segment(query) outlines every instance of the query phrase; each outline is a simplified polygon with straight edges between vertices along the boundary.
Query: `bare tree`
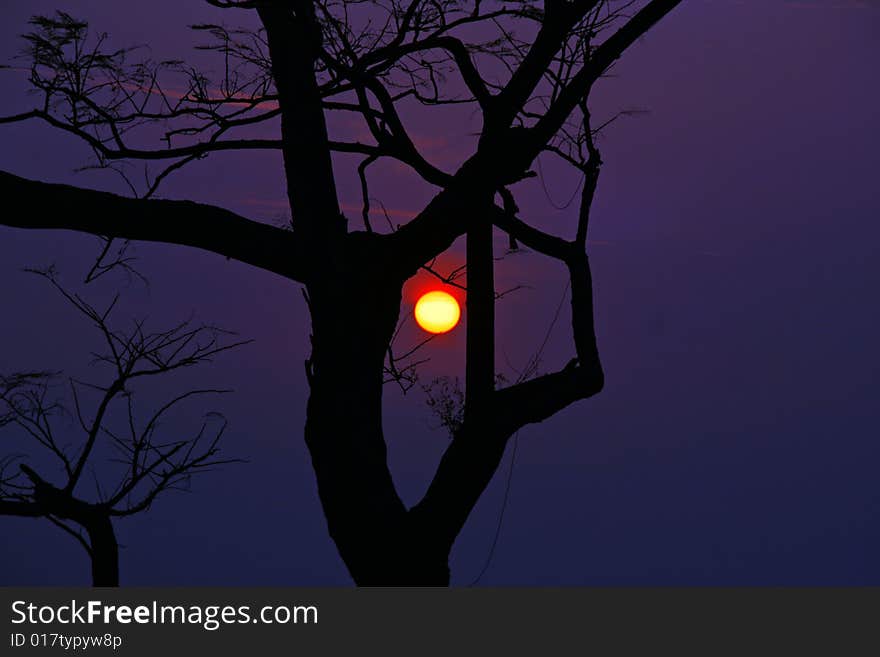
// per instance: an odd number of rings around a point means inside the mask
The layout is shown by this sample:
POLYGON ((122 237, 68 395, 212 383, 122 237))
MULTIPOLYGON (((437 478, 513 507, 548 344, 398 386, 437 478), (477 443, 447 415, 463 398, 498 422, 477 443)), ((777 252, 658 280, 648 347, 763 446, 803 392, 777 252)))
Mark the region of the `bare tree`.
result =
POLYGON ((138 384, 145 379, 166 378, 181 369, 209 362, 214 356, 245 343, 228 339, 230 334, 213 327, 182 323, 162 331, 147 331, 144 320, 132 321, 129 330, 113 329, 110 322, 118 296, 101 311, 60 285, 53 271, 35 272, 46 278, 76 311, 86 318, 101 336, 105 352, 93 355, 93 364, 105 370, 102 382, 68 378, 64 387, 59 371, 34 371, 0 375, 0 428, 19 430, 31 446, 43 453, 9 454, 0 459, 0 515, 46 519, 76 539, 89 555, 94 586, 118 586, 120 558, 113 520, 146 512, 157 497, 166 491, 188 489, 192 475, 238 460, 221 457, 219 445, 227 421, 217 412, 208 413, 191 437, 163 437, 162 420, 177 406, 198 397, 229 392, 221 389, 189 389, 166 401, 144 416, 134 401, 138 384), (70 402, 66 405, 59 396, 59 388, 67 388, 70 402), (95 403, 91 412, 86 408, 89 398, 95 403), (38 458, 45 467, 35 466, 33 458, 38 458), (84 491, 93 482, 92 493, 84 491))
POLYGON ((130 184, 136 199, 0 174, 0 190, 25 202, 28 213, 7 213, 0 222, 24 228, 67 228, 114 238, 185 244, 234 258, 304 284, 312 321, 311 354, 305 365, 310 390, 305 431, 329 531, 357 584, 448 584, 448 553, 469 514, 495 472, 510 436, 526 424, 540 422, 576 401, 598 394, 604 384, 593 327, 592 284, 586 245, 589 216, 601 164, 587 105, 593 86, 626 50, 678 5, 680 0, 512 0, 507 2, 398 0, 207 0, 230 16, 256 15, 260 29, 239 31, 218 23, 193 26, 222 59, 224 74, 215 82, 182 62, 131 62, 133 51, 108 49, 104 36, 90 38, 85 24, 63 14, 35 19, 29 38, 30 80, 41 101, 33 110, 1 121, 40 120, 83 139, 95 152, 95 166, 117 169, 130 184), (383 381, 397 368, 388 348, 398 324, 402 285, 465 234, 467 238, 467 356, 464 412, 424 497, 410 509, 400 500, 387 465, 381 415, 383 381), (496 389, 492 227, 508 234, 512 246, 521 245, 564 264, 570 274, 573 356, 560 370, 496 389), (276 228, 209 205, 153 198, 162 180, 190 162, 220 151, 270 149, 282 152, 291 216, 290 229, 276 228), (537 156, 547 153, 574 167, 583 178, 577 229, 569 238, 548 233, 521 216, 516 200, 537 156), (429 160, 407 131, 404 107, 431 110, 462 103, 478 113, 483 123, 472 152, 449 172, 429 160), (383 229, 370 223, 369 171, 374 162, 393 159, 436 190, 430 202, 410 221, 383 229), (340 209, 332 153, 356 170, 364 198, 360 229, 351 229, 340 209), (343 114, 358 119, 371 137, 366 143, 333 137, 330 114, 343 114), (122 164, 138 160, 157 165, 140 185, 122 164), (351 332, 342 313, 373 318, 351 332), (254 138, 250 129, 258 125, 277 130, 273 138, 254 138), (173 94, 163 75, 178 82, 173 94), (144 146, 159 138, 162 147, 144 146))

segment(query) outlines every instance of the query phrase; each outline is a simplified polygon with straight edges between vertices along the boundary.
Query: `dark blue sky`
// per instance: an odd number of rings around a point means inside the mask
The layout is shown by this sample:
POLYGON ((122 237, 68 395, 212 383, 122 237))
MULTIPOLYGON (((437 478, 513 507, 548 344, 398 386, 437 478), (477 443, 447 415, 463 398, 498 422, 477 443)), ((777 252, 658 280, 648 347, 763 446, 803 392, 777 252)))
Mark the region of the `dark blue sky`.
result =
MULTIPOLYGON (((880 315, 876 300, 880 274, 880 195, 876 190, 880 103, 876 72, 880 39, 880 2, 861 0, 736 2, 732 0, 688 0, 632 50, 594 94, 594 114, 635 106, 649 113, 617 123, 602 137, 604 167, 591 230, 599 341, 609 383, 601 395, 521 432, 499 544, 481 584, 492 585, 880 585, 880 429, 880 315)), ((152 282, 149 291, 132 288, 129 309, 163 324, 190 315, 228 327, 256 341, 188 379, 237 388, 221 405, 231 423, 225 448, 250 462, 196 480, 192 494, 169 494, 146 515, 119 523, 123 584, 340 585, 350 581, 326 532, 302 436, 306 390, 302 362, 307 355, 307 319, 298 286, 235 262, 180 247, 139 245, 140 267, 152 282)), ((0 228, 0 369, 53 368, 82 373, 94 336, 42 285, 19 269, 54 262, 73 277, 87 268, 96 240, 67 232, 32 232, 0 228)), ((2 58, 14 56, 28 15, 61 7, 110 32, 115 44, 150 43, 155 57, 191 57, 189 23, 225 17, 199 4, 40 1, 5 3, 1 11, 2 58)), ((283 214, 283 179, 277 155, 222 154, 183 170, 162 193, 226 206, 255 219, 276 222, 283 214)), ((500 284, 530 284, 499 303, 499 367, 522 365, 541 341, 564 288, 563 271, 525 252, 499 264, 500 284)), ((80 584, 88 581, 86 557, 73 541, 43 521, 0 518, 0 584, 80 584)), ((0 126, 0 168, 29 177, 123 192, 110 174, 72 172, 89 155, 75 140, 37 125, 0 126)), ((386 426, 391 467, 405 501, 416 502, 448 440, 433 423, 419 392, 404 397, 387 389, 386 426)), ((466 584, 482 569, 495 530, 509 466, 509 454, 452 552, 453 583, 466 584)), ((552 168, 520 198, 524 216, 561 234, 572 227, 574 207, 558 210, 574 190, 572 179, 552 168)), ((436 120, 413 117, 414 132, 436 161, 451 166, 468 150, 469 116, 463 114, 436 120)), ((376 176, 374 191, 401 219, 419 210, 429 190, 402 184, 391 167, 376 176)), ((430 344, 423 377, 460 373, 462 330, 430 344)), ((8 71, 0 77, 0 113, 28 108, 20 75, 8 71)), ((564 315, 543 358, 546 371, 560 365, 571 353, 564 315)), ((340 192, 354 222, 358 191, 346 160, 339 160, 340 192)), ((182 415, 168 429, 183 430, 196 419, 182 415)))

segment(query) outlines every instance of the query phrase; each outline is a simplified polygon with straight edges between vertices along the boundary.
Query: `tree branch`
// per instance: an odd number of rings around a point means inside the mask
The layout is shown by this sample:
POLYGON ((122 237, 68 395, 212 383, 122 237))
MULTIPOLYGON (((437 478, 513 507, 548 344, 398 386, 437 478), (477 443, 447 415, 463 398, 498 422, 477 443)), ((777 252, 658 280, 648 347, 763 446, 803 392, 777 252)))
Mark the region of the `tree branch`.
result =
POLYGON ((0 171, 0 196, 20 199, 27 212, 5 212, 0 219, 0 225, 32 229, 67 229, 103 236, 193 246, 259 267, 301 282, 306 279, 310 258, 293 233, 244 218, 226 209, 188 201, 134 199, 103 192, 59 184, 38 182, 0 171))
POLYGON ((329 141, 321 94, 316 77, 315 64, 320 52, 321 32, 313 4, 307 0, 295 0, 289 3, 277 0, 267 0, 256 5, 260 19, 266 30, 273 75, 281 109, 281 128, 286 178, 294 225, 303 229, 306 240, 337 238, 346 231, 345 222, 340 212, 330 153, 329 141))
POLYGON ((32 502, 25 502, 5 500, 0 500, 0 515, 6 516, 27 517, 35 518, 44 516, 44 511, 36 504, 32 502))
POLYGON ((491 123, 495 133, 507 128, 522 109, 535 89, 542 79, 568 34, 577 21, 597 5, 602 0, 585 0, 582 2, 569 4, 563 2, 547 1, 544 19, 531 47, 525 54, 508 82, 494 99, 491 123))
POLYGON ((516 383, 492 393, 488 416, 466 412, 463 422, 443 456, 425 496, 412 510, 413 521, 424 531, 429 531, 445 546, 450 547, 497 469, 509 439, 525 425, 541 422, 577 401, 589 398, 600 392, 604 385, 604 375, 596 342, 591 271, 585 249, 589 213, 601 161, 598 152, 590 142, 591 159, 583 167, 587 178, 582 195, 577 234, 573 242, 569 242, 535 229, 516 218, 516 205, 510 192, 502 189, 504 209, 493 206, 493 221, 525 244, 566 264, 570 278, 573 340, 577 356, 559 371, 516 383))
POLYGON ((494 225, 510 235, 518 241, 531 249, 548 256, 563 261, 568 258, 572 250, 572 244, 563 239, 535 228, 519 218, 514 214, 495 205, 492 209, 492 218, 494 225))
POLYGON ((630 46, 677 6, 682 0, 652 0, 616 32, 597 47, 588 60, 581 69, 561 91, 542 117, 530 131, 534 157, 561 127, 567 118, 586 97, 595 82, 630 46))

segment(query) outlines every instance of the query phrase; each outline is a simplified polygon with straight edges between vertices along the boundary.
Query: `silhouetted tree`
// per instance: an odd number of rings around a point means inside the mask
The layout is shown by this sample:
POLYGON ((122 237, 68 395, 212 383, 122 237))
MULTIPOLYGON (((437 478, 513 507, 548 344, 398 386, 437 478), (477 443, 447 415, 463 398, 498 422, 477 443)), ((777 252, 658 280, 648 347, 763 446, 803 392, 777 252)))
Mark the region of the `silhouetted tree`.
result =
POLYGON ((28 213, 6 212, 1 223, 26 228, 66 228, 124 240, 147 240, 193 246, 245 262, 303 284, 312 320, 311 354, 305 365, 310 390, 305 434, 331 536, 357 584, 448 584, 448 554, 463 524, 495 472, 510 436, 526 424, 540 422, 576 401, 595 395, 604 387, 593 327, 592 286, 586 244, 589 215, 601 164, 587 103, 595 83, 634 42, 677 6, 681 0, 521 0, 503 2, 399 0, 207 0, 214 8, 256 14, 261 28, 245 31, 211 23, 192 26, 211 40, 203 47, 223 57, 224 74, 217 83, 182 62, 130 62, 132 51, 107 49, 105 36, 89 40, 86 25, 66 15, 35 18, 28 39, 30 82, 41 97, 35 109, 1 121, 40 120, 85 140, 95 152, 95 166, 112 168, 125 177, 137 199, 0 174, 0 191, 27 204, 28 213), (402 285, 465 234, 467 270, 465 408, 424 497, 410 509, 400 500, 387 465, 381 410, 383 381, 401 371, 388 351, 399 320, 402 285), (496 389, 492 226, 509 235, 512 246, 522 245, 566 265, 570 275, 573 357, 562 369, 496 389), (153 198, 162 180, 188 163, 219 151, 269 149, 282 152, 291 216, 290 229, 277 228, 210 205, 153 198), (549 234, 519 215, 516 184, 533 175, 530 165, 545 152, 576 168, 583 176, 577 230, 570 238, 549 234), (473 152, 450 172, 429 161, 407 131, 401 106, 433 108, 464 103, 479 112, 483 123, 473 152), (437 190, 431 201, 409 222, 381 230, 370 223, 369 167, 383 159, 396 160, 437 190), (352 230, 340 209, 331 154, 345 154, 357 172, 363 194, 362 229, 352 230), (366 143, 334 138, 327 126, 331 113, 357 117, 372 138, 366 143), (122 163, 133 160, 160 163, 140 189, 122 163), (185 82, 183 92, 171 92, 163 76, 185 82), (165 140, 159 149, 135 145, 151 137, 165 140), (258 125, 278 131, 270 138, 252 136, 258 125), (351 331, 348 316, 372 318, 351 331))
POLYGON ((190 389, 175 396, 148 413, 135 407, 136 386, 143 380, 168 377, 178 370, 208 362, 218 354, 245 343, 226 340, 230 334, 213 327, 181 323, 166 330, 148 331, 143 320, 132 321, 128 331, 111 327, 110 318, 119 296, 101 311, 60 285, 53 271, 40 272, 101 335, 105 352, 93 355, 93 363, 106 371, 100 382, 67 378, 70 402, 66 405, 58 395, 60 372, 35 371, 0 374, 0 428, 18 429, 33 447, 41 448, 43 468, 32 461, 39 454, 12 453, 0 458, 0 515, 47 519, 76 539, 90 557, 93 586, 119 586, 119 553, 113 520, 146 512, 158 495, 170 490, 188 488, 192 475, 237 460, 220 457, 219 443, 227 424, 222 415, 208 412, 199 429, 187 438, 162 437, 161 423, 170 410, 196 397, 229 392, 221 389, 190 389), (92 483, 95 490, 90 494, 82 490, 92 483), (86 405, 90 397, 95 406, 90 412, 86 405), (80 440, 71 439, 79 432, 80 440))

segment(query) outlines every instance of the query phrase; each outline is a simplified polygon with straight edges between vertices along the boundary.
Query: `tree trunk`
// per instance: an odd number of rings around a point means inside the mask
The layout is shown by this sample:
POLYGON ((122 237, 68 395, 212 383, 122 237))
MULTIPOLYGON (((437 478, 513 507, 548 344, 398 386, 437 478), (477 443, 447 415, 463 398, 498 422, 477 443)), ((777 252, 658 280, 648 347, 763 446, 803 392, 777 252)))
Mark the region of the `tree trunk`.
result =
POLYGON ((88 534, 91 548, 91 555, 92 585, 98 587, 119 587, 118 546, 111 520, 106 516, 101 516, 89 520, 84 526, 88 534))
POLYGON ((45 481, 31 468, 21 463, 20 468, 33 483, 35 504, 41 515, 54 516, 63 520, 71 520, 86 530, 89 539, 86 548, 90 556, 93 586, 117 587, 119 583, 118 546, 108 508, 99 505, 91 504, 75 498, 70 490, 62 490, 45 481))
POLYGON ((398 319, 401 295, 399 283, 385 279, 375 262, 359 265, 349 260, 340 272, 328 272, 307 286, 313 328, 311 357, 306 365, 310 388, 304 437, 310 452, 329 532, 356 585, 449 585, 448 552, 431 539, 429 529, 416 527, 397 493, 388 467, 382 425, 383 363, 398 319))

